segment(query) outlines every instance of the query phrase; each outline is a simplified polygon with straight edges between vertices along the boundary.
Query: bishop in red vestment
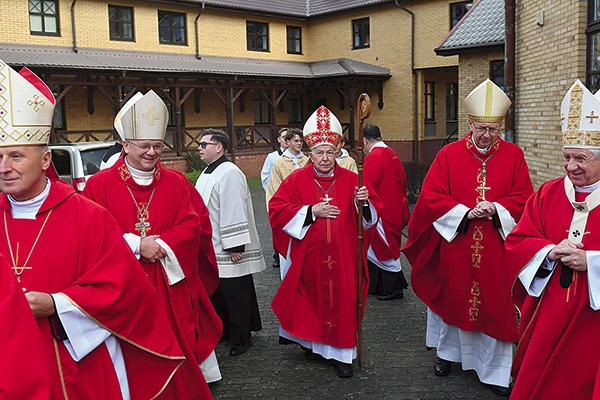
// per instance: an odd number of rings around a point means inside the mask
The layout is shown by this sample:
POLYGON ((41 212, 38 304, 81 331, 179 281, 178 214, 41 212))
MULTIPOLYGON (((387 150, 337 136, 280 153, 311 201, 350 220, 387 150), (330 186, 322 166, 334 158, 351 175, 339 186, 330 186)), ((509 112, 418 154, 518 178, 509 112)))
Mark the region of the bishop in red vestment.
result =
POLYGON ((450 362, 461 362, 463 369, 475 369, 481 381, 492 386, 492 390, 504 395, 509 395, 510 364, 512 359, 512 342, 517 340, 517 326, 516 313, 510 297, 511 284, 503 240, 520 218, 526 201, 533 191, 523 153, 518 147, 498 137, 500 124, 510 104, 509 100, 497 86, 488 80, 475 89, 465 102, 472 131, 460 140, 441 149, 438 153, 427 175, 409 223, 409 237, 403 250, 412 266, 412 283, 414 291, 429 307, 428 315, 427 346, 437 348, 438 357, 434 371, 439 376, 450 374, 450 362))
MULTIPOLYGON (((163 395, 173 376, 185 360, 172 332, 167 325, 166 314, 153 288, 148 282, 121 236, 114 220, 106 210, 76 194, 71 186, 63 181, 46 179, 45 172, 51 169, 51 154, 47 146, 55 101, 51 91, 39 78, 27 70, 17 73, 0 60, 0 86, 7 90, 0 91, 0 101, 4 110, 0 114, 0 207, 5 235, 0 235, 0 252, 7 258, 36 320, 38 332, 13 332, 31 338, 34 343, 40 336, 51 366, 46 370, 52 386, 50 397, 54 399, 152 399, 163 395)), ((15 373, 27 374, 27 369, 14 369, 15 373)))
POLYGON ((118 222, 121 231, 159 295, 168 313, 170 324, 187 359, 174 378, 173 397, 179 399, 212 398, 202 371, 209 380, 217 380, 221 377, 213 350, 221 337, 222 326, 200 279, 198 264, 201 237, 206 236, 202 229, 202 222, 194 207, 198 199, 194 199, 191 186, 180 172, 166 168, 159 162, 167 120, 166 106, 155 92, 151 91, 144 95, 134 96, 123 108, 115 120, 115 127, 123 139, 125 156, 121 158, 110 168, 99 172, 89 179, 83 195, 106 208, 118 222), (143 115, 152 116, 160 120, 151 122, 143 115), (131 123, 131 118, 140 118, 136 123, 131 123))
POLYGON ((369 230, 370 238, 370 246, 368 252, 368 261, 370 280, 369 294, 379 294, 378 300, 390 300, 403 297, 403 291, 408 285, 401 268, 400 259, 400 250, 402 246, 402 232, 408 223, 410 215, 407 196, 406 174, 402 163, 396 152, 386 145, 381 136, 380 128, 376 125, 367 125, 363 130, 363 140, 364 148, 368 153, 364 161, 364 178, 376 192, 383 203, 382 216, 378 222, 376 229, 369 230))
MULTIPOLYGON (((293 172, 281 185, 269 203, 269 217, 272 227, 275 250, 285 255, 286 265, 281 265, 285 276, 271 306, 281 323, 280 335, 284 338, 298 343, 310 352, 331 360, 340 378, 352 376, 352 360, 356 356, 358 313, 357 305, 358 283, 357 247, 358 243, 356 200, 369 200, 364 210, 367 229, 376 223, 380 204, 376 195, 364 187, 357 191, 358 175, 338 166, 335 160, 336 147, 341 139, 341 124, 326 107, 320 107, 305 124, 304 131, 305 140, 311 149, 311 161, 304 167, 293 172)), ((367 294, 368 276, 365 258, 360 270, 363 275, 363 300, 367 294)))
POLYGON ((600 146, 590 138, 597 134, 597 127, 586 116, 600 113, 600 102, 578 80, 568 92, 562 103, 563 123, 563 153, 566 176, 544 183, 528 202, 521 220, 506 240, 512 275, 515 279, 513 297, 521 312, 520 341, 513 366, 514 385, 512 399, 521 400, 530 399, 587 400, 600 398, 600 382, 597 378, 600 365, 600 347, 598 340, 600 325, 600 224, 600 146))
POLYGON ((52 368, 38 328, 24 295, 6 259, 0 254, 0 355, 0 398, 7 399, 52 400, 52 396, 50 375, 48 373, 52 368))

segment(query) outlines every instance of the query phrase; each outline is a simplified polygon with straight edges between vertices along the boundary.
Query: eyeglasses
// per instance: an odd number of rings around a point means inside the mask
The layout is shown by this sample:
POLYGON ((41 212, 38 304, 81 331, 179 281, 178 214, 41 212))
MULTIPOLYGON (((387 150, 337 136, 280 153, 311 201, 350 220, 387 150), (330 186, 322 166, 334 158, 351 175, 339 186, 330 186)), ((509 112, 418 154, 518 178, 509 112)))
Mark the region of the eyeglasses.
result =
POLYGON ((215 145, 219 144, 218 142, 214 143, 216 142, 200 142, 200 146, 202 149, 206 149, 208 145, 215 145))
POLYGON ((482 127, 478 126, 473 123, 473 127, 475 131, 482 134, 486 132, 492 134, 496 134, 500 132, 500 129, 495 127, 482 127))
POLYGON ((133 145, 137 147, 146 152, 150 150, 150 148, 153 148, 155 152, 160 152, 164 149, 165 145, 163 143, 154 145, 151 145, 147 144, 141 145, 129 140, 125 140, 128 141, 126 142, 133 145))

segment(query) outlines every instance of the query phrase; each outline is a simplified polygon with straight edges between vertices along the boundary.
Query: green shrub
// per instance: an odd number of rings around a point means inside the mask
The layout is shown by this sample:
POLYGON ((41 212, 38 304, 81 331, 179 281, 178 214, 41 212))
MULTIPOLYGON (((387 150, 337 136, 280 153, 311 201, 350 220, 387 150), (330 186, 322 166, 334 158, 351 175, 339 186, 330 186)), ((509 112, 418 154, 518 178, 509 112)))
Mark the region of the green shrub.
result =
POLYGON ((202 171, 206 168, 206 164, 201 160, 198 152, 196 151, 188 151, 184 157, 188 165, 188 170, 191 171, 202 171))
POLYGON ((429 166, 411 161, 403 163, 406 172, 407 178, 407 194, 409 202, 413 203, 417 200, 421 190, 424 179, 427 173, 429 166))
POLYGON ((191 171, 185 172, 184 173, 184 174, 193 185, 195 185, 197 180, 201 173, 201 171, 189 170, 191 171))

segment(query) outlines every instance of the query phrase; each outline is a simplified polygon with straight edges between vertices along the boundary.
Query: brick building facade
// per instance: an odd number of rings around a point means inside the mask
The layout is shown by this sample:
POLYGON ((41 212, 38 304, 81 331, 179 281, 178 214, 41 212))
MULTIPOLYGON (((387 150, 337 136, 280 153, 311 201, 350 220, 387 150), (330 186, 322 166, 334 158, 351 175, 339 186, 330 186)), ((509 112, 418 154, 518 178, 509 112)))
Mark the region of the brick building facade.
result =
POLYGON ((369 122, 379 124, 387 142, 405 159, 429 163, 449 135, 457 130, 456 107, 458 75, 458 57, 438 57, 433 50, 469 7, 472 1, 436 0, 415 1, 353 0, 341 3, 255 0, 251 1, 145 0, 92 1, 42 0, 8 0, 0 2, 1 31, 0 57, 14 67, 27 65, 49 82, 59 99, 53 141, 97 140, 114 137, 112 121, 121 104, 136 90, 154 89, 161 94, 173 112, 167 141, 175 158, 196 147, 202 128, 213 127, 228 130, 235 144, 233 156, 249 176, 256 176, 258 164, 273 147, 275 131, 282 126, 300 126, 319 104, 325 104, 340 118, 350 142, 354 143, 356 97, 364 90, 372 96, 373 110, 369 122), (301 42, 301 51, 290 51, 290 28, 298 30, 301 42), (260 45, 251 49, 250 36, 260 45), (267 32, 250 32, 251 26, 267 32))

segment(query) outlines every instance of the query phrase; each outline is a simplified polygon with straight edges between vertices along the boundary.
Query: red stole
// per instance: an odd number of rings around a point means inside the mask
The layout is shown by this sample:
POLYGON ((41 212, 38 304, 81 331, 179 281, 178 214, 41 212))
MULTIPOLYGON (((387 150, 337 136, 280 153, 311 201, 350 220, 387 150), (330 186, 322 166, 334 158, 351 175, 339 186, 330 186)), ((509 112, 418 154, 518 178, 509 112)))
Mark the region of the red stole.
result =
MULTIPOLYGON (((114 219, 102 208, 74 193, 73 188, 64 181, 53 181, 50 191, 35 220, 13 220, 6 194, 0 194, 0 212, 5 213, 13 253, 20 267, 29 254, 47 216, 51 213, 21 277, 21 286, 28 290, 49 293, 62 293, 80 310, 119 339, 128 373, 129 385, 132 399, 149 399, 162 392, 174 373, 185 359, 167 323, 166 316, 152 286, 148 283, 126 244, 121 238, 114 219)), ((49 318, 43 318, 36 321, 52 366, 47 372, 52 379, 55 398, 78 398, 92 399, 121 398, 118 382, 106 345, 101 345, 80 361, 75 363, 63 344, 53 338, 49 318)), ((9 251, 6 235, 0 235, 0 253, 7 255, 9 251)))
POLYGON ((482 198, 482 187, 486 187, 484 199, 502 204, 518 222, 524 205, 533 190, 526 163, 522 151, 515 145, 498 139, 486 154, 480 154, 476 149, 469 134, 459 141, 444 147, 437 155, 424 181, 422 190, 409 223, 409 236, 403 251, 412 265, 412 283, 416 294, 437 314, 441 316, 445 323, 456 326, 465 331, 479 331, 502 341, 515 341, 517 336, 515 312, 510 296, 511 281, 508 274, 505 248, 501 235, 490 220, 471 220, 467 232, 456 237, 450 243, 443 239, 431 224, 459 204, 473 209, 482 198), (486 161, 486 178, 484 183, 482 164, 486 161))
MULTIPOLYGON (((510 399, 593 399, 592 395, 600 362, 600 346, 596 343, 600 330, 600 315, 590 307, 587 273, 574 271, 569 289, 560 286, 561 265, 557 266, 544 291, 539 298, 528 296, 517 276, 521 271, 543 247, 559 243, 567 237, 573 214, 573 207, 566 196, 564 188, 564 178, 558 178, 542 185, 537 192, 528 202, 521 220, 505 242, 510 258, 511 273, 514 278, 513 298, 521 310, 520 341, 513 365, 513 376, 517 379, 510 399)), ((600 209, 596 208, 589 213, 583 240, 584 250, 600 250, 600 209)), ((585 200, 586 193, 576 193, 576 201, 585 200)))
POLYGON ((194 209, 193 193, 187 180, 181 173, 165 168, 160 162, 156 165, 153 182, 149 185, 143 186, 136 183, 129 172, 122 157, 111 168, 95 174, 87 183, 84 195, 107 209, 117 221, 122 233, 133 233, 140 236, 138 210, 137 205, 142 212, 146 211, 146 221, 150 225, 147 229, 147 235, 159 235, 175 253, 185 275, 185 279, 173 285, 169 285, 167 277, 161 262, 149 263, 139 262, 161 298, 169 316, 170 324, 188 361, 183 366, 175 377, 176 389, 174 388, 177 398, 196 398, 198 392, 209 398, 210 393, 198 365, 211 353, 220 339, 222 324, 213 307, 200 280, 198 266, 201 232, 201 221, 194 209))
POLYGON ((0 352, 1 356, 0 367, 0 394, 11 399, 46 400, 53 399, 51 389, 51 381, 48 373, 52 368, 38 328, 27 302, 10 266, 4 257, 0 253, 0 352))
MULTIPOLYGON (((302 240, 292 239, 291 250, 291 265, 272 303, 272 307, 283 328, 292 335, 308 340, 342 348, 353 348, 357 343, 357 282, 358 278, 357 255, 358 238, 357 233, 357 215, 355 203, 355 188, 357 184, 357 174, 336 166, 332 177, 317 177, 312 162, 304 167, 295 171, 284 181, 269 203, 269 217, 273 230, 273 236, 276 250, 282 254, 287 254, 290 236, 282 230, 304 205, 313 205, 324 200, 326 190, 332 205, 338 206, 341 213, 336 219, 317 219, 310 227, 302 240)), ((366 251, 368 244, 365 239, 363 255, 363 298, 366 302, 368 279, 366 264, 366 251)), ((370 202, 379 210, 381 205, 374 191, 370 190, 370 202)))
POLYGON ((364 172, 364 180, 370 184, 383 202, 382 220, 387 242, 381 236, 377 229, 369 229, 371 245, 375 254, 380 261, 399 258, 402 238, 402 231, 408 222, 410 213, 406 193, 406 174, 401 161, 396 153, 389 147, 373 147, 365 159, 364 172))

